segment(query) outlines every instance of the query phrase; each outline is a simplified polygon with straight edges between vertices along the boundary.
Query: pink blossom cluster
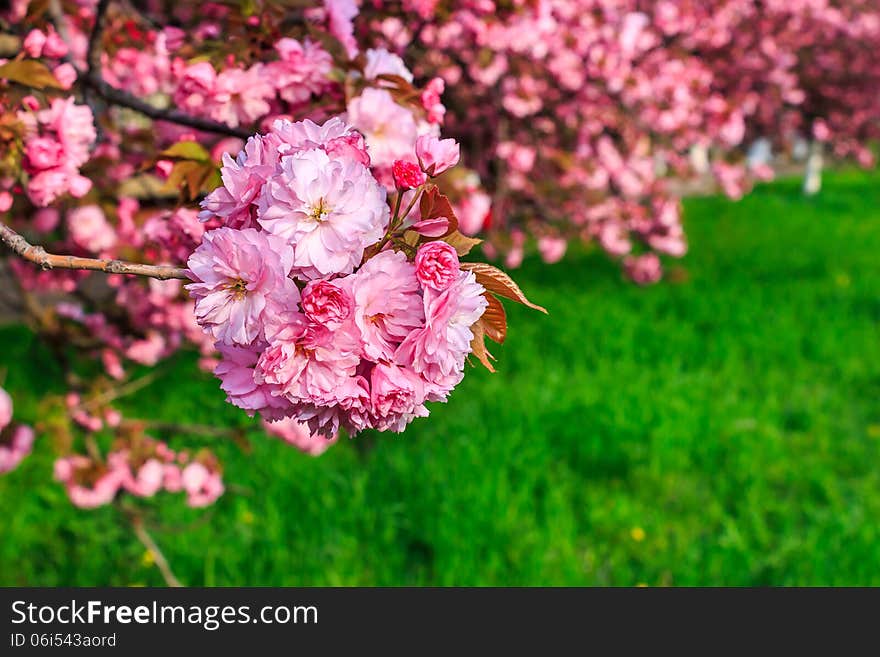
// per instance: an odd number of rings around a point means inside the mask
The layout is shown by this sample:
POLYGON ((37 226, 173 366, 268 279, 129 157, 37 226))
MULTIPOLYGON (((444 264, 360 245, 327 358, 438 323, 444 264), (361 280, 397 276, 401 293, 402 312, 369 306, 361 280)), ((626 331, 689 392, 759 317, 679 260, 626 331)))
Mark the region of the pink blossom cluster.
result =
POLYGON ((4 389, 0 388, 0 474, 6 473, 16 468, 20 463, 31 451, 34 439, 34 431, 30 426, 21 424, 12 424, 13 410, 13 404, 10 396, 4 389))
MULTIPOLYGON (((384 189, 370 168, 373 144, 336 117, 322 123, 277 121, 269 133, 254 136, 235 160, 227 156, 222 172, 224 184, 204 200, 203 220, 221 219, 225 226, 208 231, 188 262, 194 283, 186 286, 194 299, 196 320, 215 341, 222 360, 215 371, 230 402, 269 421, 291 417, 328 438, 344 427, 351 435, 368 428, 401 432, 413 418, 427 416, 426 401, 443 401, 461 379, 473 336, 471 329, 486 309, 485 290, 472 273, 460 269, 457 251, 444 241, 428 241, 418 247, 412 261, 404 250, 390 249, 394 222, 384 189)), ((427 137, 408 153, 398 153, 421 165, 421 183, 454 165, 459 155, 453 141, 427 137)))
POLYGON ((111 503, 122 492, 141 498, 150 498, 162 491, 185 494, 189 506, 198 508, 210 505, 225 491, 222 478, 215 459, 211 455, 198 454, 194 457, 185 452, 175 452, 162 442, 140 436, 137 441, 113 450, 102 461, 78 453, 56 459, 54 466, 54 478, 63 484, 72 503, 81 508, 93 508, 111 503))
POLYGON ((437 2, 376 2, 367 13, 375 40, 393 52, 412 52, 417 77, 439 76, 446 84, 447 131, 464 145, 464 161, 475 169, 491 198, 468 193, 463 203, 481 201, 473 213, 458 207, 462 230, 489 234, 488 255, 505 254, 508 267, 520 263, 531 238, 547 263, 558 259, 570 239, 595 242, 642 282, 658 276, 646 255, 680 257, 687 249, 674 182, 692 177, 712 176, 726 194, 739 199, 755 180, 767 180, 773 175, 768 163, 747 158, 747 149, 758 139, 770 140, 777 155, 791 154, 799 138, 818 141, 838 156, 853 156, 867 166, 873 159, 868 146, 880 131, 880 67, 872 54, 880 34, 880 11, 875 4, 857 0, 808 0, 757 2, 750 0, 665 0, 649 3, 627 0, 548 0, 502 3, 491 0, 466 0, 438 8, 437 2))
MULTIPOLYGON (((75 104, 73 97, 54 99, 48 108, 38 110, 26 109, 19 112, 19 118, 25 126, 25 140, 22 166, 28 175, 27 192, 29 198, 37 206, 48 206, 60 196, 68 193, 75 198, 83 197, 92 187, 92 180, 80 174, 80 167, 89 160, 91 147, 96 139, 93 114, 88 106, 75 104)), ((34 106, 35 100, 26 106, 34 106)))

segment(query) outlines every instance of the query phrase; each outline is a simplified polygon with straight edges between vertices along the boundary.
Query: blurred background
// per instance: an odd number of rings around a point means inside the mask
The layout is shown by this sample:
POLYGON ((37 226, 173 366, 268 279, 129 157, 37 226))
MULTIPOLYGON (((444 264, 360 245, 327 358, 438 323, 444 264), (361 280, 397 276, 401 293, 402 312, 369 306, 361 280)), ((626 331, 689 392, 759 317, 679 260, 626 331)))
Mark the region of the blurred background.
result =
MULTIPOLYGON (((473 368, 446 405, 432 404, 430 420, 417 420, 400 436, 370 433, 337 443, 317 459, 294 450, 226 403, 215 379, 197 369, 197 354, 184 352, 161 364, 151 385, 119 401, 127 415, 157 417, 170 425, 208 423, 240 428, 252 441, 188 436, 189 444, 206 443, 221 457, 228 491, 208 510, 190 509, 179 496, 139 508, 177 578, 189 585, 878 585, 880 552, 880 334, 880 174, 847 170, 827 173, 821 195, 803 196, 800 178, 762 185, 739 202, 712 196, 684 200, 690 251, 657 285, 642 288, 624 280, 617 266, 599 253, 577 246, 561 265, 550 266, 529 257, 515 276, 530 297, 551 311, 547 318, 509 304, 510 331, 494 374, 473 368)), ((62 487, 48 479, 55 453, 48 439, 36 440, 33 454, 0 480, 0 585, 162 585, 154 557, 133 534, 124 504, 83 511, 71 505, 62 487)), ((20 420, 40 425, 44 394, 64 391, 57 363, 24 327, 0 328, 0 362, 20 420)))

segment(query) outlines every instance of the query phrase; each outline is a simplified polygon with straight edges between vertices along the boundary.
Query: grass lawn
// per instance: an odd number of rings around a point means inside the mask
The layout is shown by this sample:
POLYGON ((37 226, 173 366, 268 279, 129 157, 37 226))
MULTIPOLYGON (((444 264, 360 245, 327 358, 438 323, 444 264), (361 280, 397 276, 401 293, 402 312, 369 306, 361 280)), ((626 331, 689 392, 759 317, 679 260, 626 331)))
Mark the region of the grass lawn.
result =
MULTIPOLYGON (((433 405, 431 419, 417 421, 402 436, 366 434, 314 460, 255 430, 250 454, 231 444, 218 445, 230 490, 209 512, 189 510, 177 495, 151 506, 153 533, 182 582, 193 585, 728 585, 880 584, 880 175, 860 173, 829 174, 818 198, 804 199, 795 181, 762 187, 737 204, 721 198, 692 199, 685 204, 691 251, 658 286, 642 289, 622 281, 615 265, 596 253, 576 253, 555 267, 531 259, 515 276, 531 298, 550 309, 550 317, 509 306, 510 332, 495 375, 474 368, 446 405, 433 405)), ((44 437, 21 467, 0 479, 0 585, 161 585, 161 578, 118 510, 77 511, 51 477, 52 447, 44 437)), ((123 405, 132 414, 181 422, 256 425, 226 403, 214 379, 196 369, 194 356, 184 355, 171 364, 161 379, 123 405)), ((27 333, 4 327, 0 360, 20 419, 35 420, 40 392, 55 389, 53 365, 27 333)))

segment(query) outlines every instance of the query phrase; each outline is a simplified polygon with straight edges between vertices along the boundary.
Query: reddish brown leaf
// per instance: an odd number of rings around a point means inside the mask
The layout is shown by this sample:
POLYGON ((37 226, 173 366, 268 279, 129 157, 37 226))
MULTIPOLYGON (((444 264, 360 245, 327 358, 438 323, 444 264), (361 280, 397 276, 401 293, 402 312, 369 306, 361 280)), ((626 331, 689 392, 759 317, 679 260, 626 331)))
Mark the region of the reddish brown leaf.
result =
POLYGON ((461 268, 474 273, 478 282, 488 290, 506 298, 510 299, 547 314, 546 309, 529 301, 516 283, 506 273, 491 265, 484 263, 461 263, 461 268))
POLYGON ((495 359, 486 348, 485 343, 485 330, 482 321, 479 321, 471 327, 474 337, 471 343, 472 354, 478 359, 483 366, 494 374, 495 369, 490 361, 495 359))
POLYGON ((395 88, 408 94, 412 94, 416 93, 416 90, 411 83, 401 76, 393 74, 378 74, 375 79, 389 82, 395 86, 395 88))
POLYGON ((449 224, 445 235, 450 235, 458 229, 458 220, 447 196, 443 195, 435 185, 430 185, 422 194, 419 203, 420 212, 422 221, 440 218, 446 218, 449 224))
POLYGON ((502 344, 506 338, 507 324, 506 312, 500 300, 493 294, 487 292, 484 296, 487 300, 489 304, 480 321, 483 326, 486 336, 497 343, 502 344))
POLYGON ((472 249, 475 246, 483 242, 482 240, 466 236, 457 231, 447 235, 441 239, 454 247, 459 256, 466 256, 472 249))

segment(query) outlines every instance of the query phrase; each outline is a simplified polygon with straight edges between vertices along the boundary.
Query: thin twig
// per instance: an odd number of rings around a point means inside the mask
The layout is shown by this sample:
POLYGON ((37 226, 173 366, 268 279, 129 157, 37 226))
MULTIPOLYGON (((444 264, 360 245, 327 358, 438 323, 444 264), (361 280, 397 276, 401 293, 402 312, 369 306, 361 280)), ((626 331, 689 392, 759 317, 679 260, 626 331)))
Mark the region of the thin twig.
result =
POLYGON ((168 422, 160 422, 145 422, 146 429, 162 433, 185 434, 191 436, 209 438, 234 438, 243 432, 237 428, 226 428, 207 425, 195 424, 184 424, 168 422))
POLYGON ((173 573, 167 560, 162 552, 145 528, 143 521, 140 517, 136 516, 132 518, 132 524, 136 535, 141 542, 151 554, 166 583, 170 587, 179 588, 183 586, 173 573))
MULTIPOLYGON (((161 109, 107 83, 101 73, 101 49, 104 31, 104 18, 110 0, 100 0, 96 10, 94 27, 90 36, 87 54, 87 67, 85 71, 77 69, 78 81, 108 103, 129 108, 155 120, 161 120, 182 125, 203 131, 246 139, 252 135, 252 131, 242 128, 236 128, 226 124, 194 116, 172 109, 161 109)), ((53 15, 53 21, 58 25, 63 25, 63 15, 58 0, 50 0, 50 10, 53 15)), ((65 34, 59 30, 63 39, 65 34)))
POLYGON ((112 259, 99 259, 65 255, 48 254, 42 247, 31 245, 26 239, 0 221, 0 239, 16 253, 23 258, 45 269, 62 269, 98 271, 115 274, 128 274, 145 276, 162 280, 173 279, 190 280, 185 268, 170 266, 142 264, 112 259))
POLYGON ((159 377, 159 372, 153 370, 138 378, 121 385, 115 387, 109 391, 82 404, 82 407, 87 410, 101 407, 103 405, 138 391, 153 383, 159 377))
POLYGON ((84 74, 81 80, 90 87, 102 98, 109 103, 129 108, 142 114, 152 119, 166 121, 204 131, 246 139, 253 135, 252 131, 241 128, 234 128, 226 124, 194 116, 172 109, 160 109, 125 92, 115 88, 94 74, 84 74))

